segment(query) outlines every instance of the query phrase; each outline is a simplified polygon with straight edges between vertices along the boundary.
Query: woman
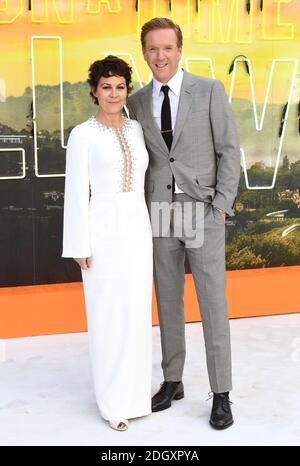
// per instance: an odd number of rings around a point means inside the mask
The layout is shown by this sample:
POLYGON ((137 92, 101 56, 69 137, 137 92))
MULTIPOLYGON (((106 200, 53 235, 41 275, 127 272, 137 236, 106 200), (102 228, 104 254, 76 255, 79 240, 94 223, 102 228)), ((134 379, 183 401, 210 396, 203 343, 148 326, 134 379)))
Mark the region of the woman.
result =
POLYGON ((144 177, 148 164, 148 157, 141 128, 138 122, 124 117, 121 113, 130 90, 131 69, 125 61, 113 56, 109 56, 90 65, 88 81, 91 89, 90 94, 99 107, 96 115, 72 129, 67 146, 64 212, 63 257, 73 257, 81 267, 87 315, 91 359, 96 399, 102 417, 109 421, 111 427, 120 430, 127 430, 128 419, 148 415, 151 411, 151 355, 152 241, 151 227, 144 196, 144 177))

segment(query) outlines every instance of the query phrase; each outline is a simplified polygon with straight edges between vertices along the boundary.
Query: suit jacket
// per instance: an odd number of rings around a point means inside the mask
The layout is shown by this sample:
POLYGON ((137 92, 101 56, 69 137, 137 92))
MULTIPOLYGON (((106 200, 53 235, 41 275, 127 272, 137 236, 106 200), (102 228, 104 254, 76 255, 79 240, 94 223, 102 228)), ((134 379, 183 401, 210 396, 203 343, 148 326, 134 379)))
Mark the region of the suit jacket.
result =
POLYGON ((137 119, 143 129, 146 144, 149 154, 149 164, 145 180, 145 195, 148 203, 154 201, 159 202, 163 201, 172 202, 172 192, 171 188, 173 175, 179 188, 194 199, 211 203, 216 207, 224 211, 230 216, 234 215, 234 204, 238 188, 240 172, 240 151, 238 135, 231 108, 223 84, 218 80, 197 76, 184 71, 176 122, 171 150, 169 150, 152 115, 152 82, 129 97, 128 106, 131 118, 137 119))

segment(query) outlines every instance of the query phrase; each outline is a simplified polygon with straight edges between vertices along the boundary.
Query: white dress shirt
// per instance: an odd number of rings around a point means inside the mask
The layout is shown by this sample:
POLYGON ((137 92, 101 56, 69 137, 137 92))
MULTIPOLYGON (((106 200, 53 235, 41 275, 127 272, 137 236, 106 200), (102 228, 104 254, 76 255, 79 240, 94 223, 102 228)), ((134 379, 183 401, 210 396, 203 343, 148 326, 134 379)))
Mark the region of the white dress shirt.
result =
MULTIPOLYGON (((180 93, 183 77, 183 70, 179 67, 176 73, 167 83, 162 83, 158 81, 153 77, 153 87, 152 91, 153 109, 153 116, 155 121, 161 130, 161 111, 164 95, 161 90, 162 84, 166 84, 170 87, 169 94, 170 104, 173 135, 175 127, 178 108, 180 93)), ((183 193, 183 191, 179 188, 175 181, 175 193, 183 193)))

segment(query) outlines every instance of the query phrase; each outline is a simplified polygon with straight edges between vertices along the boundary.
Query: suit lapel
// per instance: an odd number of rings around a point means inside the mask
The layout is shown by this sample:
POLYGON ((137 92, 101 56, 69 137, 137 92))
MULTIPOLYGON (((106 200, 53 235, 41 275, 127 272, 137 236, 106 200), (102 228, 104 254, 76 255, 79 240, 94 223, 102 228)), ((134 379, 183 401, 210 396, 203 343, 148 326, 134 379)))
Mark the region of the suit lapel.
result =
POLYGON ((171 150, 170 153, 162 136, 159 128, 154 119, 153 114, 152 87, 152 81, 143 88, 143 94, 142 103, 145 120, 155 140, 167 157, 174 149, 184 126, 187 115, 193 100, 193 87, 195 83, 192 75, 184 70, 184 72, 182 84, 179 101, 176 122, 171 150))
POLYGON ((194 82, 191 75, 185 71, 184 72, 182 84, 180 95, 175 127, 171 151, 171 153, 174 149, 181 133, 183 129, 187 115, 193 100, 193 94, 192 89, 194 82))
POLYGON ((168 156, 169 152, 165 142, 162 136, 159 128, 154 119, 153 114, 152 88, 152 81, 143 88, 143 94, 142 103, 145 120, 155 140, 164 153, 168 156))

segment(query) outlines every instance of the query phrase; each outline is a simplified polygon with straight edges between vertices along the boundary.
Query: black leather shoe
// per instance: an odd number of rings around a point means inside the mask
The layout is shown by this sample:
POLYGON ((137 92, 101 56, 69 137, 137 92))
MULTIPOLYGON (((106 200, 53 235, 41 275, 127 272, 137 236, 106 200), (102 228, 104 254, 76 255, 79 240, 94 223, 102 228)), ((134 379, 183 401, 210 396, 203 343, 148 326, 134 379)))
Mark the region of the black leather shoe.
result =
POLYGON ((229 398, 229 392, 222 393, 217 393, 219 394, 214 393, 212 410, 211 414, 210 423, 213 428, 221 430, 229 427, 234 423, 233 419, 230 405, 232 404, 229 398))
POLYGON ((181 400, 184 396, 184 387, 182 381, 176 382, 168 381, 164 381, 161 385, 160 389, 152 398, 152 412, 161 411, 167 409, 172 406, 171 405, 172 400, 181 400))

